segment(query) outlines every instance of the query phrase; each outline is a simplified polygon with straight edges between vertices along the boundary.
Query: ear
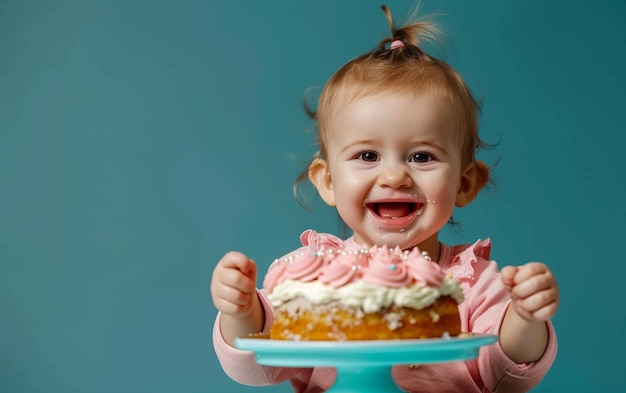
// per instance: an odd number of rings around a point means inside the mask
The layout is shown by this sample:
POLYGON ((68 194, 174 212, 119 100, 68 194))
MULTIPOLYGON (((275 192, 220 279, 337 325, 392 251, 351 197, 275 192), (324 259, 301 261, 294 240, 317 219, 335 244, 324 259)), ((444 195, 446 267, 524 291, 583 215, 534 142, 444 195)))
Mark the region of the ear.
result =
POLYGON ((475 199, 479 192, 487 183, 489 176, 489 169, 485 163, 478 160, 469 164, 461 176, 459 189, 457 193, 455 204, 457 207, 461 207, 465 206, 475 199))
POLYGON ((327 161, 320 158, 317 158, 310 164, 308 173, 310 181, 316 188, 320 196, 328 206, 335 206, 335 196, 330 173, 327 161))

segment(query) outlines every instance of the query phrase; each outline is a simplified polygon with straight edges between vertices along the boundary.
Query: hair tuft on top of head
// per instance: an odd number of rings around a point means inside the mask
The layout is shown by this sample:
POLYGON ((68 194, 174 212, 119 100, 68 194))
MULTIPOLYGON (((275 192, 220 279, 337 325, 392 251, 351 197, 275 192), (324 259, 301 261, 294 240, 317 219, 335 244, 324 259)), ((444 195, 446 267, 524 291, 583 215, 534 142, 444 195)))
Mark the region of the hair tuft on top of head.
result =
POLYGON ((385 15, 390 28, 391 36, 381 40, 378 46, 378 51, 387 51, 391 49, 399 49, 403 52, 405 47, 412 47, 406 51, 414 52, 418 55, 424 55, 422 45, 427 42, 435 43, 439 43, 443 35, 436 25, 423 17, 418 19, 416 16, 419 10, 417 6, 409 22, 398 29, 393 19, 392 13, 386 5, 382 5, 381 8, 385 15), (395 42, 400 42, 404 45, 390 45, 395 42))
POLYGON ((382 5, 381 8, 383 12, 384 12, 388 22, 391 31, 392 37, 392 38, 396 36, 396 30, 392 15, 389 9, 386 5, 382 5))

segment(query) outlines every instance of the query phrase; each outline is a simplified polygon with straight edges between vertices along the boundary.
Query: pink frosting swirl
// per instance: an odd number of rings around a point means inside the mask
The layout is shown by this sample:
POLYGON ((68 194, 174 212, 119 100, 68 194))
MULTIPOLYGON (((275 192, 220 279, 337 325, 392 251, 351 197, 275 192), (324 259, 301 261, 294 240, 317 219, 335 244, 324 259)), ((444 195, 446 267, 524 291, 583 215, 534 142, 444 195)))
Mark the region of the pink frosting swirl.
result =
POLYGON ((276 285, 283 281, 286 268, 286 261, 276 260, 272 264, 269 268, 264 278, 263 287, 270 292, 276 285))
POLYGON ((315 280, 319 275, 324 264, 324 251, 322 250, 316 251, 308 250, 301 254, 296 254, 291 256, 286 262, 281 262, 286 264, 285 277, 287 279, 291 279, 306 282, 315 280))
POLYGON ((357 251, 341 251, 335 258, 329 258, 328 262, 323 268, 318 280, 335 288, 340 287, 354 281, 360 277, 362 267, 367 265, 366 255, 357 251))
POLYGON ((412 278, 409 274, 403 261, 401 250, 398 248, 391 250, 385 246, 379 248, 374 247, 370 249, 371 259, 368 267, 363 269, 363 280, 372 284, 395 288, 406 286, 412 282, 412 278))
MULTIPOLYGON (((340 239, 311 231, 307 231, 302 235, 303 244, 310 244, 275 261, 268 270, 263 281, 263 287, 270 293, 275 286, 288 279, 306 282, 317 280, 332 287, 337 288, 361 279, 371 284, 394 288, 406 286, 416 283, 434 287, 441 286, 445 278, 445 272, 439 265, 423 255, 417 247, 409 252, 400 250, 398 247, 391 249, 386 246, 364 249, 356 244, 338 244, 340 239), (318 245, 319 249, 310 247, 318 245)), ((480 252, 488 254, 490 242, 488 241, 478 242, 461 254, 470 254, 474 257, 463 265, 470 265, 480 252)), ((459 266, 453 264, 452 268, 459 266)))
POLYGON ((445 273, 441 269, 438 264, 425 258, 416 246, 409 254, 408 254, 405 261, 410 275, 414 278, 416 282, 430 286, 437 287, 441 285, 445 277, 445 273))

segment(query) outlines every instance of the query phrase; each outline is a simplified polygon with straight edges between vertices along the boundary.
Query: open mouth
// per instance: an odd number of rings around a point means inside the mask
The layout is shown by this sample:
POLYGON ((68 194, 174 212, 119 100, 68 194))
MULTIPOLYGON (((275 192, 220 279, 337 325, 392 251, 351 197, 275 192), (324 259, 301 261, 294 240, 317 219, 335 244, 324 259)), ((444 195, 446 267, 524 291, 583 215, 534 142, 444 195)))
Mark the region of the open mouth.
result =
POLYGON ((424 205, 422 203, 412 202, 378 202, 367 204, 368 209, 376 215, 385 219, 397 219, 409 216, 422 210, 424 205))

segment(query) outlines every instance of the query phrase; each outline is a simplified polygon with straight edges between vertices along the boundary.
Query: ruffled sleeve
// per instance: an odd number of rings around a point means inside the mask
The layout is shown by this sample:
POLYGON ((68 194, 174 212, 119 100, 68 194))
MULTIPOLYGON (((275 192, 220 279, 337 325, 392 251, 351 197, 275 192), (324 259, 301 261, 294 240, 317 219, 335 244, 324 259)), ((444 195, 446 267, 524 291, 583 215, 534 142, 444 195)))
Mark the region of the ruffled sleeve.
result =
MULTIPOLYGON (((486 334, 499 334, 506 311, 510 304, 510 296, 502 282, 497 262, 490 259, 491 243, 490 238, 473 243, 446 248, 441 253, 447 253, 440 261, 441 266, 460 280, 466 296, 464 302, 459 306, 463 331, 486 334)), ((482 347, 477 358, 466 362, 473 377, 482 380, 489 391, 512 393, 525 392, 536 386, 547 373, 554 361, 557 349, 557 338, 551 321, 546 322, 549 334, 547 347, 542 357, 536 362, 524 364, 517 364, 506 355, 499 342, 488 346, 482 347)))
POLYGON ((475 266, 480 259, 489 260, 491 249, 491 240, 488 238, 484 240, 478 240, 473 244, 468 246, 468 245, 457 246, 452 249, 452 254, 453 256, 449 264, 447 271, 460 280, 473 280, 475 277, 475 266))
POLYGON ((343 240, 333 235, 326 233, 319 233, 312 229, 308 229, 301 234, 300 239, 303 246, 308 246, 314 250, 318 250, 322 248, 330 248, 341 249, 345 247, 343 240))

